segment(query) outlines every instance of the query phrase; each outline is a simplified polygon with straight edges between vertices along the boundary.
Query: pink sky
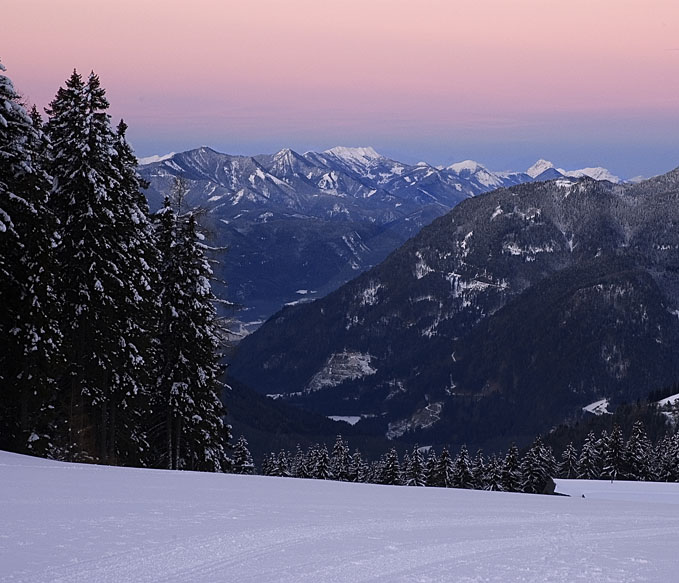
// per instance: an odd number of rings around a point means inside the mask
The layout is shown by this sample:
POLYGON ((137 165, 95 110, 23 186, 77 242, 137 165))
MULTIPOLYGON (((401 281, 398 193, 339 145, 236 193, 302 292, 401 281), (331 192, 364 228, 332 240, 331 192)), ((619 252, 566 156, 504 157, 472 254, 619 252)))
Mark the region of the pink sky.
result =
POLYGON ((140 155, 186 149, 203 144, 234 153, 254 153, 289 146, 302 150, 342 145, 372 144, 383 152, 405 160, 425 158, 438 164, 472 156, 494 168, 515 167, 538 156, 554 157, 557 164, 604 164, 624 175, 659 172, 679 164, 679 6, 678 0, 419 0, 133 0, 4 0, 0 23, 0 57, 18 90, 40 106, 46 105, 74 67, 85 74, 93 69, 99 74, 112 102, 111 114, 127 119, 133 144, 140 155))

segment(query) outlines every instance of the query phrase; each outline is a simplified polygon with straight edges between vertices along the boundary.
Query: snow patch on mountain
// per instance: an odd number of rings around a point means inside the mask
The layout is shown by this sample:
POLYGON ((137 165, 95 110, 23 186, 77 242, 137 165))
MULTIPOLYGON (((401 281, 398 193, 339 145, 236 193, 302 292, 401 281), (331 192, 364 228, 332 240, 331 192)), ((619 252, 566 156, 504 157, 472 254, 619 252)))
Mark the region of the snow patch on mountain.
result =
POLYGON ((350 352, 346 350, 340 353, 336 353, 331 355, 323 366, 312 378, 306 388, 307 393, 337 386, 347 380, 354 380, 377 373, 377 369, 371 366, 371 361, 373 357, 371 355, 358 352, 350 352))
POLYGON ((417 251, 416 254, 418 260, 415 265, 414 272, 415 276, 418 280, 423 278, 428 274, 434 272, 434 269, 428 266, 422 255, 420 251, 417 251))
POLYGON ((138 158, 138 162, 140 166, 146 165, 167 160, 172 158, 176 153, 171 151, 170 153, 163 155, 153 155, 151 156, 138 158))
POLYGON ((679 394, 675 394, 661 400, 657 402, 657 405, 661 406, 679 404, 679 394))
POLYGON ((582 408, 583 411, 594 415, 599 416, 607 414, 612 414, 608 410, 609 403, 609 399, 605 398, 605 399, 598 400, 582 408))
POLYGON ((409 431, 419 429, 426 429, 433 426, 440 421, 440 416, 444 406, 444 402, 435 402, 427 405, 417 411, 409 418, 390 423, 385 436, 389 439, 395 439, 402 436, 409 431))

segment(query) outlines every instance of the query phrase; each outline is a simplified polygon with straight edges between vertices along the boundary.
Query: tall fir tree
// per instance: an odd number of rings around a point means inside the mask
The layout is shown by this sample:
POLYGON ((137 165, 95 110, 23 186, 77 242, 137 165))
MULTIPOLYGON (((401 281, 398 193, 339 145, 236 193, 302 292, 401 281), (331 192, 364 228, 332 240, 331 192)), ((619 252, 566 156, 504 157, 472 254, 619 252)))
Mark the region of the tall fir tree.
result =
POLYGON ((56 219, 47 207, 51 179, 44 170, 42 158, 46 142, 37 119, 33 120, 24 107, 10 79, 4 73, 5 67, 0 62, 0 305, 0 382, 4 388, 0 408, 0 448, 54 455, 54 421, 52 414, 56 397, 54 376, 60 363, 61 335, 55 310, 53 249, 58 240, 56 219))
POLYGON ((212 271, 206 256, 206 250, 192 213, 179 215, 168 198, 158 215, 157 230, 161 257, 159 302, 160 306, 157 353, 158 363, 157 390, 153 408, 158 417, 163 438, 161 443, 155 442, 161 464, 172 469, 182 468, 211 471, 223 471, 228 469, 229 461, 226 450, 229 433, 223 419, 224 409, 218 395, 222 368, 219 363, 221 339, 210 281, 212 271))
POLYGON ((432 485, 448 488, 455 487, 455 471, 453 459, 450 454, 447 448, 444 447, 438 459, 436 471, 436 483, 432 485))
POLYGON ((521 487, 524 492, 531 493, 540 493, 544 492, 548 481, 555 471, 555 462, 550 448, 546 447, 539 436, 534 440, 533 444, 524 457, 521 463, 520 468, 523 480, 521 487))
POLYGON ((417 487, 425 486, 426 480, 424 459, 421 451, 418 445, 415 445, 412 452, 405 477, 405 484, 411 486, 419 486, 417 487))
POLYGON ((315 460, 313 472, 313 478, 327 480, 334 479, 330 468, 330 457, 327 450, 327 448, 324 444, 323 446, 315 450, 315 460))
POLYGON ((248 447, 248 443, 245 437, 241 435, 233 449, 232 457, 233 463, 232 468, 232 472, 238 474, 253 474, 255 467, 251 454, 248 447))
POLYGON ((459 488, 470 489, 474 487, 474 476, 472 472, 472 463, 470 459, 467 447, 463 443, 454 461, 453 468, 453 486, 459 488))
POLYGON ((388 485, 401 485, 400 466, 399 457, 395 448, 392 448, 386 456, 382 468, 382 472, 380 480, 380 483, 388 485))
POLYGON ((616 424, 609 435, 607 435, 603 443, 602 460, 602 470, 601 477, 613 480, 620 479, 624 479, 626 474, 625 467, 625 444, 623 434, 621 428, 616 424))
POLYGON ((653 476, 652 457, 652 445, 647 435, 643 421, 638 421, 634 423, 630 437, 626 445, 626 463, 629 479, 645 481, 652 480, 653 476))
POLYGON ((512 443, 503 461, 501 476, 502 487, 503 491, 512 492, 516 492, 520 491, 523 480, 523 477, 521 471, 518 447, 512 443))
POLYGON ((432 487, 438 486, 439 482, 438 467, 439 469, 439 459, 433 447, 431 448, 428 453, 427 459, 425 465, 425 486, 432 487))
POLYGON ((64 441, 71 458, 97 460, 108 463, 144 464, 148 454, 148 445, 143 425, 137 413, 145 408, 148 392, 146 355, 144 345, 150 335, 144 324, 149 320, 154 293, 153 243, 147 209, 142 200, 132 154, 124 140, 124 131, 117 134, 112 128, 107 110, 109 105, 97 75, 91 72, 86 83, 75 70, 49 106, 50 170, 55 179, 49 202, 60 221, 60 242, 56 254, 60 278, 59 295, 65 354, 69 366, 61 384, 63 414, 68 420, 68 433, 64 441))
POLYGON ((331 471, 335 480, 342 481, 348 481, 349 453, 349 448, 347 444, 343 439, 341 435, 337 435, 336 440, 331 453, 331 471))
POLYGON ((486 465, 486 473, 484 483, 484 489, 491 491, 504 491, 502 476, 503 460, 493 455, 486 465))
POLYGON ((350 459, 348 471, 348 480, 352 482, 365 482, 367 469, 366 464, 358 450, 355 450, 350 459))
POLYGON ((597 440, 593 432, 590 432, 585 439, 578 461, 577 470, 577 477, 580 479, 599 479, 601 470, 599 451, 597 444, 597 440))
POLYGON ((572 479, 577 477, 578 458, 578 454, 572 442, 570 442, 563 451, 561 462, 559 465, 559 474, 561 478, 572 479))

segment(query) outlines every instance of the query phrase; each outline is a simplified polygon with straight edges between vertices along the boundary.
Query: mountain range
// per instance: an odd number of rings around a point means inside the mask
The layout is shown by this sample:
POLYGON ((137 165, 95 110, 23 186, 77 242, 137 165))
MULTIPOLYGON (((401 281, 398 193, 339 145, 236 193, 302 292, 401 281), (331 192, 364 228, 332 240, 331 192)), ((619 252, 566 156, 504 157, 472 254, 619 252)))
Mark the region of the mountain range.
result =
POLYGON ((638 398, 679 379, 679 199, 679 170, 634 185, 567 176, 552 167, 537 169, 537 177, 558 172, 559 178, 546 182, 531 181, 468 198, 423 229, 383 261, 325 297, 309 304, 286 307, 240 344, 231 366, 232 376, 262 392, 325 415, 361 418, 357 425, 378 435, 428 443, 504 447, 507 441, 526 439, 578 414, 588 403, 607 398, 612 405, 638 398))
POLYGON ((229 282, 224 295, 242 307, 236 317, 243 322, 259 324, 287 303, 304 302, 324 295, 381 261, 392 251, 437 217, 441 216, 461 201, 496 188, 572 175, 590 175, 615 181, 619 180, 604 169, 586 169, 567 173, 542 160, 526 172, 493 172, 474 161, 465 161, 445 167, 436 167, 424 162, 412 165, 389 159, 369 147, 357 148, 337 147, 321 152, 298 153, 286 148, 272 155, 233 156, 202 147, 189 151, 141 159, 140 173, 150 184, 147 194, 152 210, 159 208, 165 195, 169 193, 176 177, 181 176, 188 187, 187 206, 205 208, 204 223, 213 234, 215 245, 229 247, 229 252, 220 262, 220 278, 229 282))

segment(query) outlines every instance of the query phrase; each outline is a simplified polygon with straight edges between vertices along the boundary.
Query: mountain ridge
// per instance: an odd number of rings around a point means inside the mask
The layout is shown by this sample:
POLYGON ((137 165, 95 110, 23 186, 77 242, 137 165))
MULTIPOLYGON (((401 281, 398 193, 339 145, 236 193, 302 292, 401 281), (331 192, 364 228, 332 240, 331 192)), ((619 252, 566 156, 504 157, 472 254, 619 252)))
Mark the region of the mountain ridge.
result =
POLYGON ((488 443, 506 436, 532 435, 560 422, 592 401, 606 397, 614 402, 644 396, 650 388, 671 384, 679 375, 675 356, 679 341, 679 170, 635 185, 621 185, 584 178, 561 178, 547 183, 526 183, 467 199, 389 255, 385 261, 313 304, 284 309, 244 342, 232 365, 232 375, 262 392, 279 394, 291 402, 327 415, 364 416, 360 424, 393 438, 403 437, 426 443, 488 443))
POLYGON ((218 245, 231 249, 218 276, 230 284, 224 291, 230 300, 245 307, 237 316, 251 325, 257 325, 287 303, 309 300, 326 294, 379 261, 427 224, 463 200, 502 186, 506 187, 532 180, 525 172, 493 173, 477 162, 469 161, 439 168, 426 163, 406 164, 383 156, 371 147, 336 147, 320 152, 299 153, 286 147, 273 154, 243 155, 224 154, 205 146, 189 151, 147 158, 139 171, 150 184, 146 194, 152 209, 158 209, 177 176, 183 177, 188 188, 186 205, 206 209, 205 217, 218 245), (300 288, 313 293, 298 295, 300 288))

